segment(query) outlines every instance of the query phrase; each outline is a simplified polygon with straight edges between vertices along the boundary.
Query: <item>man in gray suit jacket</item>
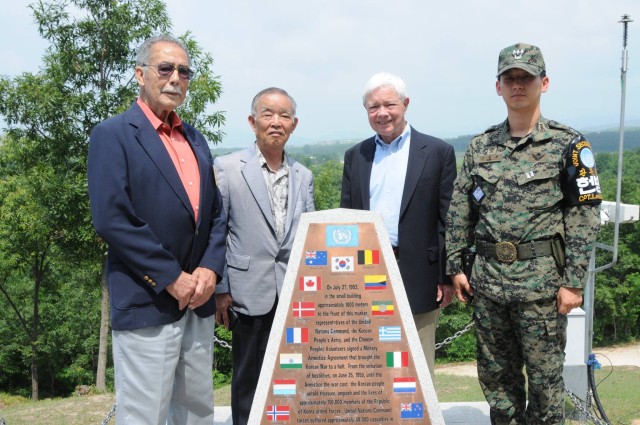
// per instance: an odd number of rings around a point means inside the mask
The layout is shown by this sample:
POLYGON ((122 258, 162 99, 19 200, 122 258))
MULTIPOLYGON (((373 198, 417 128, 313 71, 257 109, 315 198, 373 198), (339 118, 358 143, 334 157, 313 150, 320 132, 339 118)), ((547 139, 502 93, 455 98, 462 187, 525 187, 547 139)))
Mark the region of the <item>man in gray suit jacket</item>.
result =
POLYGON ((216 288, 216 320, 229 328, 232 324, 233 366, 232 389, 232 416, 234 425, 243 425, 247 423, 265 352, 269 335, 300 215, 305 212, 314 211, 313 176, 309 170, 286 155, 284 149, 287 141, 297 124, 295 100, 285 91, 278 88, 267 88, 254 97, 249 122, 256 136, 255 144, 242 151, 216 158, 214 166, 227 218, 228 229, 226 267, 222 280, 216 288), (227 311, 232 306, 238 317, 234 325, 227 311))

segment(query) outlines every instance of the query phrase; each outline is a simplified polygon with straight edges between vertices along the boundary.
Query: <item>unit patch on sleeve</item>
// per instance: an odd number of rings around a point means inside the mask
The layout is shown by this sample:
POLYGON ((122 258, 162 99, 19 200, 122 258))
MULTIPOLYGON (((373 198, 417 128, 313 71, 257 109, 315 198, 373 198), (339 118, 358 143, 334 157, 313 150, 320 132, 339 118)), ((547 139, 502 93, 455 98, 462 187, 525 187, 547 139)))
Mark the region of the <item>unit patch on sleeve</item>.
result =
POLYGON ((572 140, 566 153, 563 187, 564 197, 566 206, 576 206, 590 204, 599 204, 602 200, 602 196, 601 189, 596 169, 595 158, 590 143, 583 136, 579 135, 572 140))

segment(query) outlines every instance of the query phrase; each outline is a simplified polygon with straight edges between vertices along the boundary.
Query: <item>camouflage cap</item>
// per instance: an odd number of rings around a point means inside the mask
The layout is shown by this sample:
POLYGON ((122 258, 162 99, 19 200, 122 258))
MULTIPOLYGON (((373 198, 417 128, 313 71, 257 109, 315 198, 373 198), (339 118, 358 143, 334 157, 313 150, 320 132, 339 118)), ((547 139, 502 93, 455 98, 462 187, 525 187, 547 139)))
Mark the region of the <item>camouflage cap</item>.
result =
POLYGON ((516 68, 522 69, 531 74, 537 76, 541 74, 545 69, 545 65, 541 50, 536 46, 523 43, 519 43, 502 49, 499 55, 499 59, 497 77, 498 77, 504 72, 511 69, 516 68))

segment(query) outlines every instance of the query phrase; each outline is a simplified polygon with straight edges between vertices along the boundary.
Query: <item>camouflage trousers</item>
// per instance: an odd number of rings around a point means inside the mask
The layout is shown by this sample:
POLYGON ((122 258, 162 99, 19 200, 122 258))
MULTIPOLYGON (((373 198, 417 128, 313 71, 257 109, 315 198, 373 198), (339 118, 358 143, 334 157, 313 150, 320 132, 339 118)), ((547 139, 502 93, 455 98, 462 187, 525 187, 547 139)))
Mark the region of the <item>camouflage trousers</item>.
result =
POLYGON ((490 415, 492 424, 543 424, 547 425, 564 423, 564 386, 562 377, 566 339, 567 317, 557 313, 556 299, 547 299, 534 302, 518 303, 496 302, 476 292, 474 300, 474 320, 477 331, 477 353, 479 381, 486 399, 490 406, 490 415), (523 368, 525 368, 529 387, 525 388, 526 383, 523 368))

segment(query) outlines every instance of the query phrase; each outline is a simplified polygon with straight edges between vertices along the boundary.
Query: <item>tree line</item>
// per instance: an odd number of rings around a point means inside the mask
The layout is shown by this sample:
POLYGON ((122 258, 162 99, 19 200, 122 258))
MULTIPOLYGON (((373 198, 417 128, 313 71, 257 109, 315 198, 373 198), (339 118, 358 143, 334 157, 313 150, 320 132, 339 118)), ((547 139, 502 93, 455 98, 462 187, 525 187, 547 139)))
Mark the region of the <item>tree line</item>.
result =
MULTIPOLYGON (((40 35, 50 43, 40 71, 11 78, 0 75, 0 113, 9 127, 0 139, 0 348, 0 391, 33 398, 70 395, 78 385, 95 385, 100 391, 112 388, 113 374, 110 352, 107 294, 103 271, 105 246, 92 229, 86 182, 86 157, 89 132, 97 123, 129 107, 138 93, 133 74, 135 49, 144 39, 158 32, 169 31, 171 24, 164 3, 158 0, 122 1, 72 0, 66 3, 42 1, 30 5, 40 35)), ((638 223, 621 226, 619 265, 596 276, 594 344, 607 344, 639 338, 640 333, 640 231, 638 223)), ((212 70, 213 58, 187 33, 181 37, 187 44, 196 73, 186 102, 178 112, 184 120, 194 124, 214 145, 222 140, 223 113, 207 111, 220 95, 221 87, 212 70)), ((290 153, 314 172, 316 209, 321 210, 339 207, 343 152, 356 141, 340 144, 341 151, 312 147, 292 148, 290 153)), ((623 203, 640 204, 640 149, 624 152, 623 203)), ((465 326, 470 320, 470 308, 456 302, 442 313, 437 336, 438 342, 465 326)), ((617 160, 612 153, 597 154, 600 179, 606 199, 614 199, 617 160)), ((456 361, 474 358, 475 342, 472 331, 438 353, 439 359, 456 361)), ((230 350, 216 345, 213 379, 217 386, 227 383, 231 372, 230 350)), ((612 244, 612 227, 603 228, 598 239, 605 244, 612 244)), ((216 336, 229 342, 229 332, 218 326, 216 336)), ((607 262, 606 253, 597 260, 607 262)))
MULTIPOLYGON (((39 399, 41 393, 51 396, 69 394, 79 384, 96 384, 102 391, 108 386, 108 337, 107 292, 101 275, 105 245, 96 235, 91 224, 86 179, 87 148, 90 131, 101 121, 128 108, 135 99, 138 91, 134 75, 135 53, 142 41, 157 33, 170 32, 171 24, 164 2, 158 0, 120 1, 72 0, 66 2, 42 1, 30 5, 40 35, 49 42, 40 72, 24 73, 14 78, 0 77, 0 112, 8 126, 0 142, 0 309, 0 389, 39 399)), ((202 50, 188 32, 181 37, 187 47, 196 76, 191 82, 189 96, 178 112, 182 119, 194 125, 214 144, 221 140, 220 126, 225 122, 222 113, 205 111, 220 97, 221 84, 212 71, 213 58, 202 50)))

